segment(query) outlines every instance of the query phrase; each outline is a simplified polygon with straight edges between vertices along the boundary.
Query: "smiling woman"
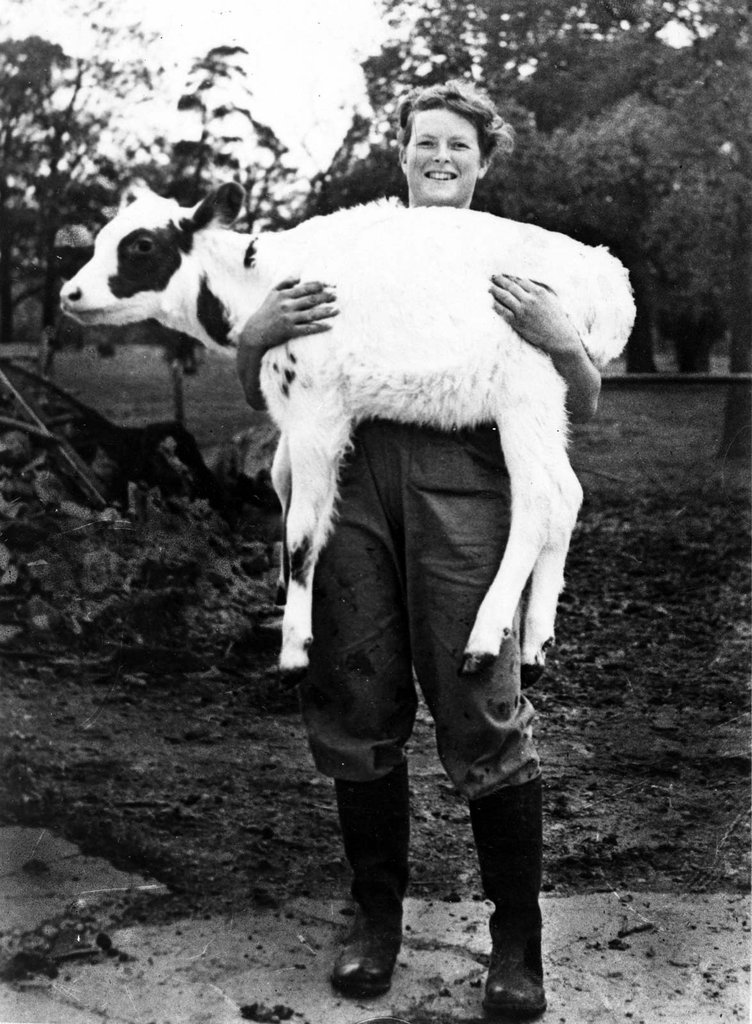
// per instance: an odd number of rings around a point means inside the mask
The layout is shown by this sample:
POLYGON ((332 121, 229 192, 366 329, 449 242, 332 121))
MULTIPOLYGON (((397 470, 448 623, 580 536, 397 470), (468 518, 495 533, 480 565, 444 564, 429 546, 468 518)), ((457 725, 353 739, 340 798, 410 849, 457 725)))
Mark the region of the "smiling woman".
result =
POLYGON ((443 205, 466 209, 470 206, 477 181, 484 176, 496 150, 509 151, 513 145, 513 133, 511 127, 503 122, 490 102, 483 96, 472 94, 460 83, 452 83, 445 86, 429 88, 404 100, 400 109, 400 162, 408 184, 409 203, 410 207, 443 205))
POLYGON ((430 110, 416 113, 414 128, 410 143, 401 151, 401 163, 408 181, 409 203, 410 207, 446 205, 458 208, 469 208, 476 183, 485 173, 487 165, 481 155, 475 130, 464 118, 447 110, 430 110))

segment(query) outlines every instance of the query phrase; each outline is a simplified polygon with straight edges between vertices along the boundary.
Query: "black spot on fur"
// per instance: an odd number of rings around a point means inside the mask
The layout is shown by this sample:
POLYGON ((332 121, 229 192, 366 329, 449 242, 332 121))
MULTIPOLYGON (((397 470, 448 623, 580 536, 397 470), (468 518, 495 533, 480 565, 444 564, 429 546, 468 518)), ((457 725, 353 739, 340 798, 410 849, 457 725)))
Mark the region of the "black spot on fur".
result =
POLYGON ((292 579, 301 585, 305 583, 311 564, 311 541, 309 537, 304 537, 300 544, 290 551, 290 574, 292 579))
POLYGON ((256 249, 256 239, 252 239, 247 248, 244 257, 244 267, 251 268, 255 265, 256 249))
POLYGON ((190 223, 193 231, 200 230, 212 223, 215 215, 214 205, 212 201, 212 196, 208 196, 204 201, 202 201, 193 214, 190 223))
POLYGON ((118 267, 117 272, 109 278, 108 283, 111 293, 118 298, 127 298, 142 292, 164 290, 181 264, 180 230, 171 222, 166 227, 155 229, 137 229, 131 232, 120 241, 117 251, 118 267))
POLYGON ((177 227, 177 240, 179 248, 185 253, 190 253, 193 247, 193 239, 195 232, 195 225, 190 219, 182 218, 177 227))
POLYGON ((288 368, 285 371, 285 378, 288 384, 291 384, 295 379, 295 372, 288 368))
POLYGON ((285 397, 289 397, 289 385, 285 382, 283 382, 281 389, 285 397))
POLYGON ((202 277, 197 304, 197 313, 199 321, 212 339, 221 346, 229 346, 230 323, 224 305, 210 289, 205 277, 202 277))
POLYGON ((293 364, 297 364, 297 359, 294 354, 294 353, 290 351, 289 350, 287 354, 289 359, 293 364))

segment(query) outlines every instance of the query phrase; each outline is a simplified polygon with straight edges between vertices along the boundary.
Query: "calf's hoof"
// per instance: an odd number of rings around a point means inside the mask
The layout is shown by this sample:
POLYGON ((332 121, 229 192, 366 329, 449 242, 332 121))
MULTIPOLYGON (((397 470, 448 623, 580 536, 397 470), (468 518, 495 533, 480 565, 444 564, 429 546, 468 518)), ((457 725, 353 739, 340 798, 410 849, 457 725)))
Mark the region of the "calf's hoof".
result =
POLYGON ((479 630, 476 624, 463 655, 462 662, 457 675, 476 675, 494 664, 499 655, 502 645, 513 636, 512 630, 508 628, 503 628, 500 640, 495 636, 490 638, 486 635, 487 631, 479 630))
POLYGON ((536 684, 542 676, 545 665, 534 663, 532 664, 523 664, 521 667, 521 688, 524 690, 536 684))
POLYGON ((294 682, 298 681, 307 671, 309 664, 308 651, 312 642, 312 638, 308 637, 300 644, 283 644, 278 666, 281 677, 294 682))
POLYGON ((545 669, 546 653, 554 644, 554 637, 549 637, 541 646, 538 650, 533 649, 533 653, 523 647, 522 655, 521 678, 521 688, 525 689, 532 686, 538 682, 545 669))
POLYGON ((461 676, 476 675, 493 664, 498 656, 488 652, 481 652, 475 653, 465 652, 462 661, 458 674, 461 676))
POLYGON ((302 680, 306 674, 308 666, 295 668, 284 668, 280 665, 278 668, 279 682, 284 689, 294 689, 302 680))

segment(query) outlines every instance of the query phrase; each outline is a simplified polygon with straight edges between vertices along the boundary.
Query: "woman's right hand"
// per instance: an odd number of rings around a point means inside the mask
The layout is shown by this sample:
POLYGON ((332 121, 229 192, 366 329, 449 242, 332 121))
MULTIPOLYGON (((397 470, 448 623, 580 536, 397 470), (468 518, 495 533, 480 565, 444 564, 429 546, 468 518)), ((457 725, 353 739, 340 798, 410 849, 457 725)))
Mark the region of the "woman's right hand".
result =
POLYGON ((330 320, 339 314, 335 306, 336 298, 332 287, 316 282, 301 283, 298 279, 289 278, 283 281, 270 291, 260 306, 248 319, 240 332, 237 362, 238 374, 248 402, 255 409, 263 409, 264 402, 260 387, 260 370, 263 357, 269 350, 294 339, 331 330, 330 320))
POLYGON ((247 321, 240 334, 240 346, 247 344, 265 351, 299 337, 331 330, 331 325, 325 322, 339 314, 334 304, 336 297, 332 287, 316 282, 301 283, 298 279, 289 278, 283 281, 270 291, 263 302, 247 321))

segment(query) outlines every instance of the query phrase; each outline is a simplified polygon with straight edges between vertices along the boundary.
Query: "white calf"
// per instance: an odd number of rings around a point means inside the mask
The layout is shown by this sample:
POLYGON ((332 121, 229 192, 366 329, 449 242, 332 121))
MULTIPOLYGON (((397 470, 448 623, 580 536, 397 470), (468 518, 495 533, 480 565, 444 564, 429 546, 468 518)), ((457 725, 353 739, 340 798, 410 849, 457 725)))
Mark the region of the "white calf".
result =
POLYGON ((334 522, 339 468, 357 422, 376 417, 449 429, 496 422, 512 487, 511 530, 500 569, 477 613, 459 670, 469 674, 492 662, 509 632, 527 579, 531 584, 523 621, 522 665, 533 675, 541 670, 553 631, 567 550, 583 494, 566 456, 565 386, 547 355, 527 344, 494 312, 488 291, 490 275, 500 272, 535 279, 553 289, 575 325, 591 358, 600 365, 618 354, 626 343, 635 313, 625 269, 607 251, 584 246, 560 234, 479 213, 448 208, 406 208, 382 202, 314 219, 286 232, 248 236, 223 230, 240 212, 244 196, 238 185, 224 185, 191 211, 148 192, 121 211, 98 235, 92 260, 62 289, 63 310, 83 323, 127 323, 151 317, 193 336, 208 347, 228 352, 246 320, 272 286, 289 276, 335 283, 341 314, 330 332, 285 344, 263 358, 261 385, 270 413, 282 432, 272 474, 285 514, 290 573, 279 667, 290 672, 304 669, 311 640, 311 593, 313 568, 334 522))

